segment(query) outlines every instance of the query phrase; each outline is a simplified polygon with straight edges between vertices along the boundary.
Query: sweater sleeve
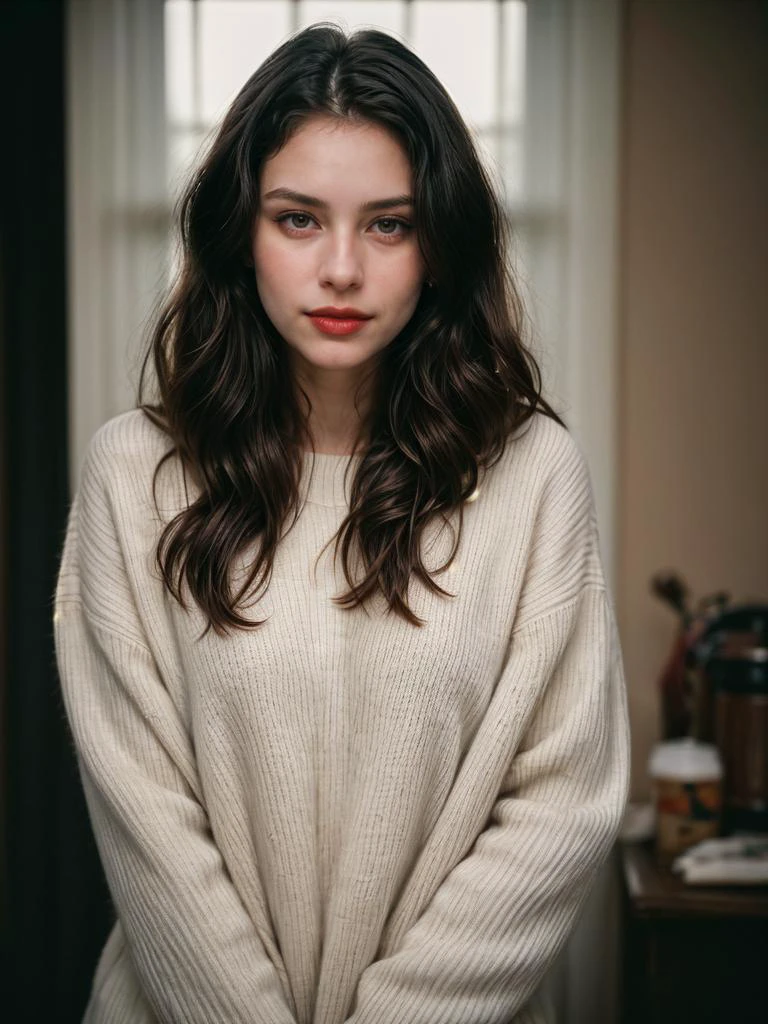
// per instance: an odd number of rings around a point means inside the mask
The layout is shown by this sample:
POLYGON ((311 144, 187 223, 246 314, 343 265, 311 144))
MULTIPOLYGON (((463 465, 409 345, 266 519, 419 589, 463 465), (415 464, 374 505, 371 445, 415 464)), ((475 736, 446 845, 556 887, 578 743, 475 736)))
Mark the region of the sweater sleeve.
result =
POLYGON ((580 502, 583 512, 574 517, 574 507, 551 510, 540 528, 553 540, 533 554, 523 602, 525 621, 516 628, 497 692, 511 697, 490 731, 503 736, 505 719, 519 704, 511 695, 538 692, 522 741, 509 761, 484 828, 465 857, 446 876, 426 906, 383 957, 363 971, 349 1024, 509 1024, 525 1007, 568 936, 595 875, 616 837, 627 795, 629 756, 625 687, 614 614, 599 568, 588 479, 582 478, 560 488, 570 503, 580 502), (561 584, 569 594, 552 605, 551 595, 561 584))
POLYGON ((90 452, 84 465, 80 488, 71 511, 56 593, 55 631, 60 680, 95 837, 111 892, 143 993, 160 1021, 187 1024, 227 1021, 254 1024, 293 1024, 294 1017, 286 1001, 277 972, 231 880, 211 832, 191 740, 142 633, 141 621, 135 609, 103 476, 104 464, 90 452), (107 605, 94 597, 106 587, 111 599, 107 605))

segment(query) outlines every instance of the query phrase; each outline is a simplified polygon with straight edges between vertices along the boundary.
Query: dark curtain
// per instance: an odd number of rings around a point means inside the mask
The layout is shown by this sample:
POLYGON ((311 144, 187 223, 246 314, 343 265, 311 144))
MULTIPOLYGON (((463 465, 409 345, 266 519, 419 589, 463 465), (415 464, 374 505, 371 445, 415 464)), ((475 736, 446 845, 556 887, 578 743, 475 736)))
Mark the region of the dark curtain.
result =
POLYGON ((2 482, 0 488, 4 552, 2 560, 2 738, 2 937, 3 993, 0 1017, 14 1024, 74 1024, 81 1020, 95 963, 109 926, 111 908, 88 822, 58 687, 52 637, 52 599, 68 509, 65 200, 65 6, 57 0, 1 0, 0 7, 0 94, 5 112, 0 167, 0 297, 2 482))

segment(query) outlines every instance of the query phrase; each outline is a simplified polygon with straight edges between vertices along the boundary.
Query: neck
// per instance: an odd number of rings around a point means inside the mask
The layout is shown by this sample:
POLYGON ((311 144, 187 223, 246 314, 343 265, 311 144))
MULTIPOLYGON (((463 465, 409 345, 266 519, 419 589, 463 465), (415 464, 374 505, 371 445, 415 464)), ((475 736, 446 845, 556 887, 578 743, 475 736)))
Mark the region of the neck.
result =
POLYGON ((309 441, 317 454, 351 455, 365 438, 367 421, 372 403, 369 374, 364 374, 356 370, 318 370, 313 367, 307 372, 297 373, 297 384, 309 399, 311 406, 309 410, 308 425, 309 441))

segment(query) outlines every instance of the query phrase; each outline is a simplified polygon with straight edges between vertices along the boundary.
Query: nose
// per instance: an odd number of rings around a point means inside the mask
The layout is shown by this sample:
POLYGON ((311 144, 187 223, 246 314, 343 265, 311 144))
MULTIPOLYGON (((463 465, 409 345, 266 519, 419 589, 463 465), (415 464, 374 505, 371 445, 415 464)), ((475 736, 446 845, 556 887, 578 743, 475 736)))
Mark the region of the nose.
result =
POLYGON ((359 288, 363 280, 362 256, 355 235, 350 232, 329 232, 323 248, 319 271, 321 285, 342 292, 354 288, 359 288))

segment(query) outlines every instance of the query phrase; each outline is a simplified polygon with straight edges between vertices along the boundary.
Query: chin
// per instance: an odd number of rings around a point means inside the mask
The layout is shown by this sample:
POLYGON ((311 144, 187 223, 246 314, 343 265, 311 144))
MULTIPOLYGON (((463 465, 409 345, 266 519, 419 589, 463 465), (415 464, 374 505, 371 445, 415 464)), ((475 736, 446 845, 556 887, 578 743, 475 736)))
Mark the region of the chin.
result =
POLYGON ((380 348, 371 349, 368 345, 364 348, 349 339, 339 339, 322 344, 322 350, 315 348, 311 351, 304 349, 298 349, 294 350, 302 362, 316 369, 334 370, 353 369, 365 366, 379 354, 380 348))
POLYGON ((315 370, 339 371, 361 369, 367 366, 374 357, 371 355, 355 357, 353 356, 345 358, 343 357, 320 359, 305 360, 315 370))

